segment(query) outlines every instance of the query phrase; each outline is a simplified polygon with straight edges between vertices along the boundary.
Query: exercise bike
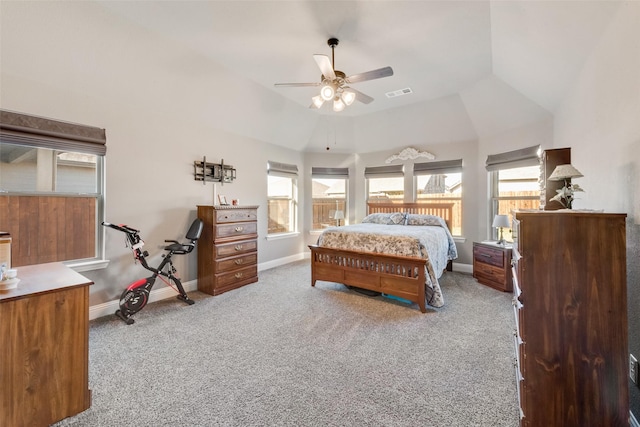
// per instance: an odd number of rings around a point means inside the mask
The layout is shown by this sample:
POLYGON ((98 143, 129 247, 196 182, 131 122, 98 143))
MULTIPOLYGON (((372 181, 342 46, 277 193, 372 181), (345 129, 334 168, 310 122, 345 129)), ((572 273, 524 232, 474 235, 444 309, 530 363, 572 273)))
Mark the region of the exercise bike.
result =
POLYGON ((199 239, 204 225, 200 219, 195 219, 191 225, 186 235, 187 243, 180 243, 175 240, 164 240, 171 245, 163 247, 168 253, 162 255, 163 259, 157 268, 149 266, 146 259, 150 254, 146 251, 141 249, 145 243, 139 235, 140 231, 123 224, 119 225, 103 222, 102 225, 125 233, 126 237, 126 245, 131 248, 135 261, 140 263, 144 268, 152 272, 151 276, 133 282, 124 290, 120 297, 119 308, 114 314, 121 319, 128 325, 134 324, 134 320, 131 316, 141 310, 147 304, 152 287, 158 277, 166 284, 178 292, 177 298, 190 305, 194 304, 185 291, 180 279, 174 274, 178 271, 174 267, 171 259, 173 255, 183 255, 192 252, 195 247, 195 242, 199 239), (171 282, 175 284, 174 288, 171 282))

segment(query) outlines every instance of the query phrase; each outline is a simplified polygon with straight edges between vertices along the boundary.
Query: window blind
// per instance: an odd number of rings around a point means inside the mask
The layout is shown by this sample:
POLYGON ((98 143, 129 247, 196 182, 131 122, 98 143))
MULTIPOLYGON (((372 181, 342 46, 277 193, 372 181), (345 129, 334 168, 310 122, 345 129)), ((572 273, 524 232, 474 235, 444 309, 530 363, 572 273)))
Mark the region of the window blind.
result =
POLYGON ((404 172, 403 165, 399 164, 400 165, 395 165, 372 167, 366 167, 364 173, 366 178, 373 178, 400 177, 404 176, 404 172))
POLYGON ((413 172, 414 176, 423 175, 432 175, 448 173, 457 173, 462 172, 462 158, 457 160, 452 160, 435 162, 415 163, 414 165, 413 172))
POLYGON ((291 176, 298 176, 298 170, 297 165, 278 162, 268 161, 268 174, 284 175, 291 176))
POLYGON ((539 145, 516 150, 492 155, 488 155, 486 162, 486 171, 495 171, 501 169, 507 169, 519 167, 532 166, 539 165, 540 161, 539 157, 540 147, 539 145))
POLYGON ((104 129, 40 117, 4 110, 0 110, 0 142, 5 143, 64 151, 79 152, 104 156, 106 152, 106 133, 104 129))
POLYGON ((312 167, 312 177, 317 178, 349 178, 349 172, 348 168, 336 168, 316 167, 312 167))

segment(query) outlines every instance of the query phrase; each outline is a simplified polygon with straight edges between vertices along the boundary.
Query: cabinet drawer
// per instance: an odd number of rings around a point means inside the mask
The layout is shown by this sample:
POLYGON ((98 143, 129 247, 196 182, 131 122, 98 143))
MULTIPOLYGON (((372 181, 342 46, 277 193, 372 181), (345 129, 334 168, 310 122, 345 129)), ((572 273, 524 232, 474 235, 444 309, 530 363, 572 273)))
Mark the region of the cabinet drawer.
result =
POLYGON ((235 255, 238 255, 256 251, 257 249, 257 240, 245 240, 224 244, 220 244, 215 246, 215 258, 217 259, 235 255))
POLYGON ((247 280, 252 279, 257 277, 257 265, 252 265, 241 269, 229 272, 218 274, 216 274, 216 288, 224 288, 227 286, 232 285, 238 282, 242 282, 247 280))
POLYGON ((504 256, 501 250, 491 248, 483 246, 474 246, 473 251, 474 260, 476 260, 481 263, 491 264, 497 267, 504 268, 505 264, 504 256))
POLYGON ((257 223, 255 222, 238 223, 224 224, 216 225, 216 239, 229 238, 242 238, 242 236, 257 235, 257 223))
POLYGON ((474 276, 478 277, 479 276, 493 282, 496 282, 502 284, 506 284, 506 274, 505 270, 497 267, 479 262, 474 262, 473 270, 474 276))
POLYGON ((215 271, 221 273, 222 273, 257 264, 257 254, 258 253, 254 252, 249 254, 215 261, 215 271))
POLYGON ((225 223, 247 221, 257 221, 257 209, 226 209, 224 210, 218 210, 215 212, 216 216, 216 223, 225 223))

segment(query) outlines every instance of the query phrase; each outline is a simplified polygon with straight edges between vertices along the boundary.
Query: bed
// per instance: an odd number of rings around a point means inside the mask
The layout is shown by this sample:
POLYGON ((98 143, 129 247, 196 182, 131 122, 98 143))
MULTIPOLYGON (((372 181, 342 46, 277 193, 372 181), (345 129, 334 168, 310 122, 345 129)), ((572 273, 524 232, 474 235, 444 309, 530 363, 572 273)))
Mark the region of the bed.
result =
POLYGON ((425 313, 427 304, 434 307, 443 307, 444 299, 438 281, 445 269, 451 271, 451 261, 457 257, 457 251, 450 233, 453 204, 397 203, 369 203, 367 216, 361 224, 326 228, 320 236, 316 245, 310 245, 311 255, 311 285, 315 286, 318 280, 338 283, 398 297, 417 303, 421 312, 425 313))

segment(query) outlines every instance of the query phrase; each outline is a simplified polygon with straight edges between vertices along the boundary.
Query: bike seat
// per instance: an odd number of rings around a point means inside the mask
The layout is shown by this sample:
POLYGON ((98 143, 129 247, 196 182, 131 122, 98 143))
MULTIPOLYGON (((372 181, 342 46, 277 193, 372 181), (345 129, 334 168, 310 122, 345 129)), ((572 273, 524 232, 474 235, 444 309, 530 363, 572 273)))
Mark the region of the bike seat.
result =
POLYGON ((191 225, 185 237, 191 241, 185 244, 176 241, 170 240, 167 242, 174 242, 170 245, 164 247, 165 250, 169 251, 173 254, 187 254, 193 251, 195 247, 195 243, 199 238, 202 232, 203 227, 203 223, 200 219, 196 218, 191 225))

